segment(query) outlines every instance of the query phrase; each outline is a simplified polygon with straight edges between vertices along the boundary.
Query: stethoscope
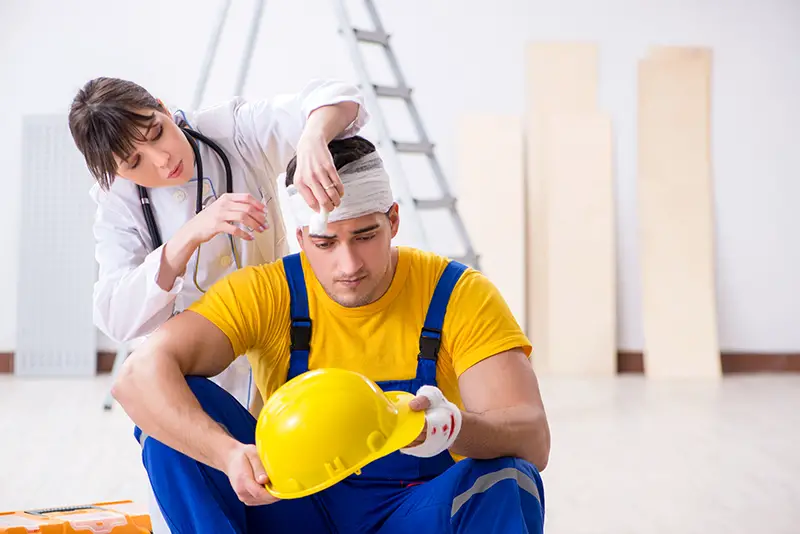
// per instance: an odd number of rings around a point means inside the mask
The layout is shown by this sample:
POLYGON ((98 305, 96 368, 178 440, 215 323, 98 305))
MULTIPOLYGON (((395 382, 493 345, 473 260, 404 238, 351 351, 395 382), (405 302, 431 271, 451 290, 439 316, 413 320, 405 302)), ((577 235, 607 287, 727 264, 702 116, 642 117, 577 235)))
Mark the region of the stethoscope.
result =
MULTIPOLYGON (((189 142, 194 153, 197 176, 196 215, 203 210, 203 165, 197 141, 201 141, 207 145, 216 153, 223 163, 226 177, 226 193, 233 193, 233 184, 232 169, 228 158, 220 146, 208 137, 187 127, 182 127, 181 129, 189 142)), ((155 220, 148 192, 143 186, 137 185, 138 192, 145 220, 154 249, 161 246, 162 242, 159 230, 155 220)), ((193 279, 195 285, 200 292, 205 293, 197 281, 198 267, 200 260, 200 246, 198 246, 193 279)), ((242 268, 232 236, 228 235, 233 255, 237 268, 242 268)))

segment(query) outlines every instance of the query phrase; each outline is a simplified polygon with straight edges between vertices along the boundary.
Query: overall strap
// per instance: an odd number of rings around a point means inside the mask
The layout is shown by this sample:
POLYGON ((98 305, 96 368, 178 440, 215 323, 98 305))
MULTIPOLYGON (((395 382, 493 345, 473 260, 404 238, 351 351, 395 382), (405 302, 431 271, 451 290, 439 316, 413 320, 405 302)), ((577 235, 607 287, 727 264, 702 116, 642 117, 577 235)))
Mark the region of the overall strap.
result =
POLYGON ((419 346, 420 352, 418 356, 417 379, 422 381, 426 385, 436 385, 436 366, 441 340, 442 329, 449 299, 456 284, 468 266, 456 261, 450 261, 441 276, 433 293, 419 340, 419 346))
POLYGON ((309 314, 307 293, 300 254, 296 253, 286 256, 282 259, 290 293, 291 327, 291 333, 290 362, 287 377, 287 381, 307 371, 312 329, 312 324, 309 314))

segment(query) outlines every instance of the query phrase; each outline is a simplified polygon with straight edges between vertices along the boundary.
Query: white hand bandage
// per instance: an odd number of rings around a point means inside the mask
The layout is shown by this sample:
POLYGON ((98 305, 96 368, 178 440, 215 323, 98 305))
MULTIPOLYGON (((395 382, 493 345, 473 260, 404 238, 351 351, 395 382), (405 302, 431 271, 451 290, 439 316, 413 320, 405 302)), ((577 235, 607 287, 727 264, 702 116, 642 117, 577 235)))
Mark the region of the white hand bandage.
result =
POLYGON ((417 391, 417 396, 424 396, 429 400, 431 405, 425 412, 427 430, 424 442, 417 446, 400 449, 401 453, 413 456, 426 458, 435 456, 449 449, 455 441, 460 431, 462 423, 462 415, 460 409, 454 404, 448 401, 437 387, 425 385, 417 391))

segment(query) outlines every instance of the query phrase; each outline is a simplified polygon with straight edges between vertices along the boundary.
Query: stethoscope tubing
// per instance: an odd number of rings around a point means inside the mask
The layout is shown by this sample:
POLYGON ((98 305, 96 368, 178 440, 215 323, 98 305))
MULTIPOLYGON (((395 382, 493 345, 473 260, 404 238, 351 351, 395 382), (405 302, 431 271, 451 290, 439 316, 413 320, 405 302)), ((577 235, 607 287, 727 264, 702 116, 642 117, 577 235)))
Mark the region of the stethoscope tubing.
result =
MULTIPOLYGON (((187 127, 180 128, 189 142, 194 153, 197 172, 197 188, 195 213, 199 214, 203 207, 203 164, 198 145, 198 140, 212 148, 222 161, 225 170, 226 180, 226 193, 233 193, 232 169, 228 157, 218 144, 206 136, 187 127)), ((137 185, 138 192, 146 224, 151 238, 153 249, 160 247, 163 243, 154 215, 148 192, 145 187, 137 185)))

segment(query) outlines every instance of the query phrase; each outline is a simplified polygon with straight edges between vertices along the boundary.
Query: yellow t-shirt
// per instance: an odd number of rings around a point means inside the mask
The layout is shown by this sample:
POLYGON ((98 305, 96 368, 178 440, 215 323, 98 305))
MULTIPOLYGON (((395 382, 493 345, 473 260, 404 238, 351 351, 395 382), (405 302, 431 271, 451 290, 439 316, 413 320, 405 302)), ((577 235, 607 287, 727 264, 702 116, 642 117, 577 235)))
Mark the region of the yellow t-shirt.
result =
MULTIPOLYGON (((356 308, 347 308, 330 299, 313 273, 304 254, 301 255, 308 296, 309 313, 313 324, 308 369, 336 367, 358 372, 375 381, 412 379, 416 374, 419 337, 435 286, 448 261, 444 257, 412 248, 398 247, 398 259, 395 275, 387 292, 375 302, 356 308)), ((268 264, 245 267, 217 283, 188 309, 207 318, 225 333, 230 340, 235 354, 247 354, 253 369, 255 381, 265 401, 286 380, 290 355, 290 296, 282 260, 268 264)), ((531 346, 496 287, 480 272, 468 268, 455 286, 449 302, 442 331, 442 341, 437 364, 437 384, 448 399, 463 409, 456 379, 466 370, 481 360, 510 349, 520 348, 530 357, 531 346)))

